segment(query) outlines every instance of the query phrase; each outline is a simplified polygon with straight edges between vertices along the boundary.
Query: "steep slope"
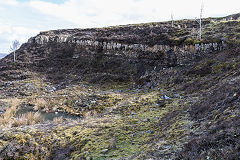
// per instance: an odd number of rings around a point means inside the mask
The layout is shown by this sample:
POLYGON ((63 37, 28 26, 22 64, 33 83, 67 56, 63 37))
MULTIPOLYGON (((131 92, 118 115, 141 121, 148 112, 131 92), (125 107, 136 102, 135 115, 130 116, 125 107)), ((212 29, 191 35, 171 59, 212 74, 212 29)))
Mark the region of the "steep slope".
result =
MULTIPOLYGON (((54 80, 68 78, 74 75, 78 75, 85 79, 86 78, 90 80, 97 81, 103 77, 123 81, 131 79, 138 79, 147 69, 151 70, 155 67, 159 68, 187 64, 200 57, 206 52, 211 52, 215 50, 220 50, 225 47, 222 40, 223 37, 217 37, 215 40, 210 33, 201 41, 196 40, 198 24, 195 21, 187 20, 175 22, 176 27, 172 28, 169 23, 156 23, 137 25, 122 26, 99 29, 90 29, 80 30, 76 29, 51 31, 43 32, 32 38, 17 51, 18 61, 23 65, 27 65, 35 71, 44 72, 54 80), (92 73, 97 75, 92 77, 92 73)), ((206 25, 210 23, 210 19, 206 19, 204 22, 206 25)), ((5 60, 10 60, 11 54, 5 60)))
POLYGON ((239 85, 240 79, 240 38, 239 33, 240 24, 238 14, 222 18, 212 18, 204 19, 204 31, 202 40, 198 40, 197 36, 198 24, 192 20, 186 20, 176 21, 173 28, 170 22, 153 23, 112 27, 97 29, 79 29, 48 31, 43 32, 32 38, 17 51, 17 62, 12 63, 12 53, 0 61, 0 110, 0 158, 7 159, 195 159, 238 159, 240 155, 239 147, 240 133, 239 121, 240 91, 239 85), (37 116, 21 115, 26 112, 38 112, 44 121, 37 120, 37 116))

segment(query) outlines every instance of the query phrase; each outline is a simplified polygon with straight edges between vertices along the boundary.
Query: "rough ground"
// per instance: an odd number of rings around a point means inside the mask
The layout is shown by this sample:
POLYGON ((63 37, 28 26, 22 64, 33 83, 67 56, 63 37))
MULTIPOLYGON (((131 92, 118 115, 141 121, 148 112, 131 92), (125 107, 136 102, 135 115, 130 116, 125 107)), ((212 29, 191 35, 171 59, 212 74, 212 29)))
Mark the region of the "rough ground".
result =
MULTIPOLYGON (((136 60, 131 62, 115 58, 89 57, 75 61, 67 61, 71 52, 71 47, 61 51, 61 47, 43 54, 44 47, 30 46, 26 44, 20 48, 19 53, 25 50, 29 52, 19 56, 18 62, 12 62, 10 55, 0 61, 0 115, 3 120, 5 112, 14 105, 16 109, 6 122, 0 119, 0 159, 123 159, 189 159, 193 160, 202 159, 239 159, 240 155, 240 65, 239 30, 240 24, 238 20, 222 22, 211 22, 211 19, 206 19, 206 24, 203 41, 211 41, 211 37, 218 40, 224 38, 229 47, 225 50, 209 53, 190 64, 181 66, 166 66, 153 69, 151 65, 152 61, 144 62, 136 60), (42 120, 36 123, 17 123, 21 118, 20 114, 32 111, 40 113, 42 120)), ((135 30, 139 25, 105 28, 103 34, 109 34, 125 32, 135 30)), ((194 26, 190 25, 182 30, 189 39, 180 43, 195 43, 195 38, 186 33, 194 26)), ((147 33, 152 24, 142 24, 144 33, 140 31, 134 34, 147 33)), ((180 35, 173 33, 163 41, 171 45, 173 37, 180 35)), ((191 24, 190 20, 176 22, 183 25, 191 24)), ((163 23, 163 28, 169 27, 167 23, 163 23)), ((140 39, 145 43, 150 38, 140 39)), ((173 30, 179 30, 179 28, 169 28, 173 30)))

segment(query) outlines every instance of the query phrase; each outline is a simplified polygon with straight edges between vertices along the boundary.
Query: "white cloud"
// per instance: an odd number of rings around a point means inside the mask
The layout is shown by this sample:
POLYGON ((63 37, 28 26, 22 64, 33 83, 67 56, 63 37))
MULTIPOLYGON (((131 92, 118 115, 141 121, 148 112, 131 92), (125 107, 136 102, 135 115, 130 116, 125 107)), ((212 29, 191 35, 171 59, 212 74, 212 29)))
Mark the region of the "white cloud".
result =
POLYGON ((18 5, 20 3, 16 0, 2 0, 1 2, 0 0, 0 4, 13 5, 18 5))
MULTIPOLYGON (((151 0, 146 1, 146 0, 139 1, 133 0, 100 0, 102 1, 96 0, 90 0, 86 1, 80 0, 69 0, 62 4, 55 4, 38 0, 39 1, 34 1, 30 2, 30 6, 34 8, 47 15, 58 17, 76 24, 82 27, 95 27, 112 25, 141 22, 148 21, 159 20, 163 19, 166 20, 170 13, 166 6, 162 7, 161 1, 151 0)), ((165 4, 167 7, 169 6, 165 4)))
POLYGON ((29 38, 30 37, 36 35, 39 31, 35 29, 31 28, 27 28, 22 26, 18 26, 4 25, 0 25, 0 41, 1 47, 0 52, 2 52, 7 53, 9 50, 10 44, 11 46, 12 41, 17 40, 18 40, 22 43, 26 42, 29 38))
POLYGON ((11 33, 11 29, 9 25, 7 25, 1 24, 0 27, 0 34, 5 33, 11 33))
MULTIPOLYGON (((40 0, 30 1, 30 6, 43 13, 47 15, 57 17, 76 24, 82 27, 100 27, 104 26, 121 24, 134 23, 157 21, 169 20, 172 12, 177 19, 186 18, 194 18, 198 16, 200 11, 202 0, 195 0, 197 1, 189 0, 170 0, 166 1, 160 0, 98 0, 69 0, 62 4, 56 4, 48 2, 44 2, 40 0)), ((205 7, 204 10, 204 17, 219 15, 224 15, 234 13, 239 11, 240 4, 239 0, 219 1, 213 0, 209 0, 204 2, 205 7)))

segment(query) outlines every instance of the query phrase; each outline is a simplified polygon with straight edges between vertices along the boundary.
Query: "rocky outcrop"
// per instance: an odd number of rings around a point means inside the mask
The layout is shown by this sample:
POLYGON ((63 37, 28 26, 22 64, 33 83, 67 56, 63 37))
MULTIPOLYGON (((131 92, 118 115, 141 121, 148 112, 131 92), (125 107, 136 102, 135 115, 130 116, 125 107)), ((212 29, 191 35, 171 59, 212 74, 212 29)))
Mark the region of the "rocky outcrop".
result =
POLYGON ((228 16, 220 19, 223 21, 236 20, 240 20, 240 13, 236 14, 230 15, 228 16))
POLYGON ((44 32, 39 35, 29 40, 28 43, 34 43, 40 45, 45 45, 48 43, 59 43, 67 45, 74 45, 77 53, 72 58, 77 58, 81 55, 83 51, 87 52, 90 50, 95 51, 95 55, 100 50, 104 55, 119 56, 129 58, 144 58, 151 59, 154 57, 158 57, 157 60, 161 60, 163 65, 167 66, 178 65, 184 65, 194 60, 202 54, 217 51, 223 50, 226 46, 223 41, 220 43, 215 42, 211 43, 197 43, 193 45, 184 44, 180 45, 159 44, 149 45, 138 43, 130 44, 122 42, 118 42, 110 40, 111 41, 101 41, 93 40, 98 37, 91 37, 91 39, 86 39, 87 35, 81 36, 75 36, 75 34, 52 34, 48 32, 44 32))
MULTIPOLYGON (((198 25, 196 21, 192 20, 186 20, 176 21, 173 28, 170 22, 165 22, 144 24, 120 26, 104 28, 80 29, 71 29, 47 31, 41 33, 35 37, 33 37, 17 51, 17 60, 25 67, 29 68, 34 71, 38 71, 45 74, 52 79, 56 80, 67 79, 84 80, 98 82, 104 79, 103 81, 110 80, 125 81, 132 80, 137 81, 142 77, 153 70, 159 70, 166 68, 177 66, 185 66, 190 65, 203 58, 209 54, 223 50, 228 49, 231 42, 236 42, 235 36, 229 36, 234 32, 235 34, 238 23, 230 21, 226 28, 224 28, 224 33, 217 31, 223 24, 215 19, 208 18, 203 20, 203 25, 206 25, 203 35, 203 40, 198 40, 197 35, 198 25)), ((2 61, 11 61, 11 54, 2 61)))

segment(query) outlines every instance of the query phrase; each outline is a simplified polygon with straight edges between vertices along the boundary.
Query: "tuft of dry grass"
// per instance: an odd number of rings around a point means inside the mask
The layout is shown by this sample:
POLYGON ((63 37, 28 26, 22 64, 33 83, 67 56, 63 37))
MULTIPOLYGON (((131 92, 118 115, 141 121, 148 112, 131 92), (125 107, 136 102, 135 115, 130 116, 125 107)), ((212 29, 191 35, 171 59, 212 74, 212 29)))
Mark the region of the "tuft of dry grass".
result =
POLYGON ((40 113, 36 112, 37 113, 29 112, 25 114, 23 114, 20 116, 14 119, 12 125, 14 127, 22 126, 23 125, 32 125, 37 124, 41 122, 42 122, 42 118, 40 113))
POLYGON ((93 111, 83 112, 82 115, 84 118, 84 119, 88 119, 96 117, 98 113, 97 112, 96 110, 91 110, 93 111))
POLYGON ((19 117, 17 118, 15 118, 12 123, 11 125, 12 127, 16 127, 26 125, 27 121, 26 123, 26 119, 19 117))
POLYGON ((14 98, 10 100, 11 104, 11 106, 17 108, 20 104, 21 102, 22 101, 17 98, 14 98))
POLYGON ((37 100, 36 98, 34 105, 35 103, 34 110, 38 110, 45 109, 46 108, 48 104, 46 100, 42 98, 38 98, 37 100))
POLYGON ((27 125, 31 125, 36 124, 41 122, 42 120, 41 114, 39 112, 33 113, 34 112, 29 112, 25 115, 23 115, 23 117, 26 116, 27 121, 27 125))
POLYGON ((60 117, 56 117, 52 120, 56 123, 63 123, 63 117, 62 116, 60 117))
POLYGON ((82 115, 84 118, 84 119, 88 119, 92 118, 92 112, 90 111, 86 112, 83 112, 82 115))
POLYGON ((8 121, 4 121, 6 120, 2 117, 0 117, 0 127, 1 127, 7 124, 6 122, 8 121))
MULTIPOLYGON (((31 125, 36 124, 42 122, 42 117, 41 117, 40 113, 36 112, 37 113, 29 112, 27 113, 19 116, 16 118, 14 117, 21 102, 22 101, 16 98, 12 98, 14 99, 6 99, 5 101, 9 103, 11 107, 7 109, 6 110, 0 117, 0 127, 7 127, 5 126, 12 127, 16 127, 24 125, 31 125)), ((43 101, 42 99, 37 101, 38 106, 40 106, 44 105, 46 101, 43 101)))
POLYGON ((14 121, 14 116, 20 103, 20 100, 16 98, 13 99, 8 100, 6 100, 10 103, 11 107, 6 109, 7 110, 3 113, 4 114, 0 116, 0 126, 5 126, 11 123, 12 121, 13 119, 14 121))
POLYGON ((16 106, 12 106, 12 107, 7 109, 3 114, 3 117, 2 118, 7 121, 11 120, 14 116, 17 110, 16 106))

